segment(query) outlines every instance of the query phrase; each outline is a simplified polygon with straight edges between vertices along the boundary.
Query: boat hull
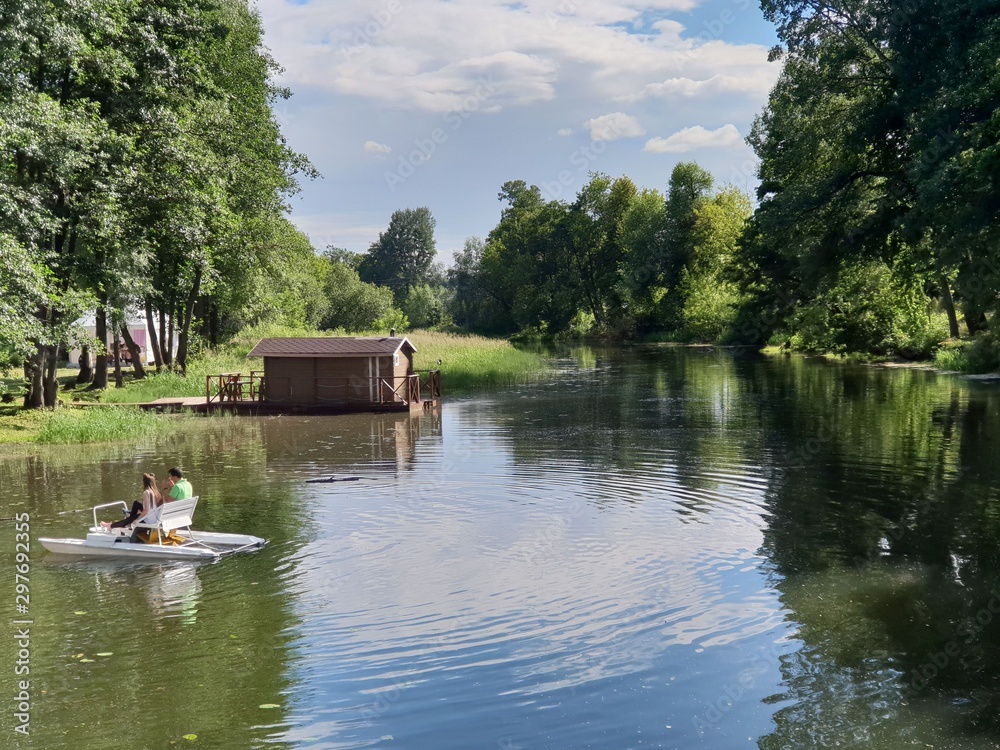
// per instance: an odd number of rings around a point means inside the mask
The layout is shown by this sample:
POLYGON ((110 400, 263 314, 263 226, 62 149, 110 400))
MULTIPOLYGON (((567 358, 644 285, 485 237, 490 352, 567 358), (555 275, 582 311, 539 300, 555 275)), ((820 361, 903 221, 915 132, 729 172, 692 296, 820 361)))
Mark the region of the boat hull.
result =
POLYGON ((174 532, 193 543, 187 546, 172 546, 128 541, 128 537, 118 537, 108 533, 92 529, 85 539, 73 539, 39 538, 39 542, 45 549, 54 554, 79 557, 94 557, 145 560, 210 560, 240 551, 258 549, 266 544, 266 540, 248 535, 190 531, 174 532))

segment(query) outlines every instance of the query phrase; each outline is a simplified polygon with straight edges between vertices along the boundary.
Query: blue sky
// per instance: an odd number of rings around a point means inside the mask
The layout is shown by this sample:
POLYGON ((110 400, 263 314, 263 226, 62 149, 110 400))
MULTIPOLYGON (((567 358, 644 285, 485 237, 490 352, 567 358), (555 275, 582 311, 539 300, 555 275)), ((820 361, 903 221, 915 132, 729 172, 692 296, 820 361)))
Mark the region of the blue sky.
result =
POLYGON ((320 250, 329 244, 363 252, 386 226, 394 209, 428 206, 437 220, 438 259, 447 262, 468 236, 484 237, 500 218, 499 188, 505 181, 519 179, 539 186, 547 196, 571 201, 592 171, 629 176, 640 186, 664 190, 674 164, 693 159, 712 171, 718 180, 749 189, 755 185, 753 153, 742 141, 780 71, 765 58, 776 37, 754 0, 258 0, 269 48, 285 70, 280 79, 295 95, 276 107, 277 118, 292 147, 307 154, 324 177, 303 183, 301 193, 292 200, 292 219, 320 250))

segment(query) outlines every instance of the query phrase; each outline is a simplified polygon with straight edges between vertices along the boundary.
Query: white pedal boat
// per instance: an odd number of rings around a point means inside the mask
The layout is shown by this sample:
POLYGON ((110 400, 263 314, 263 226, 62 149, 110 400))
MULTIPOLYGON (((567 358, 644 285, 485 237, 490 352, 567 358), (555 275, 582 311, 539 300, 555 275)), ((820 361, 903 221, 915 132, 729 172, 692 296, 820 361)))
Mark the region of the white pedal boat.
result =
POLYGON ((199 497, 165 502, 160 508, 159 517, 155 523, 147 524, 140 519, 129 529, 104 529, 97 521, 97 511, 106 508, 120 506, 127 512, 127 505, 122 501, 93 506, 94 525, 89 529, 85 539, 73 539, 39 538, 39 543, 50 552, 63 555, 146 560, 210 560, 234 553, 258 549, 266 544, 266 540, 255 536, 227 533, 194 531, 190 528, 199 497), (138 540, 135 530, 156 531, 156 541, 146 542, 138 540), (180 540, 171 542, 170 537, 180 540))

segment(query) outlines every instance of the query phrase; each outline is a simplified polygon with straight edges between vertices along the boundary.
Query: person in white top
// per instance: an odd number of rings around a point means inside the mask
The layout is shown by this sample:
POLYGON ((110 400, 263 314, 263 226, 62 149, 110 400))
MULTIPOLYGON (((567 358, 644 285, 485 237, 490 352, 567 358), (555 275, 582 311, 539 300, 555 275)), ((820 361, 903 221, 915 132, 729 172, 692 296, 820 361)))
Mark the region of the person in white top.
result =
POLYGON ((143 476, 143 491, 141 500, 134 501, 129 515, 120 521, 112 523, 105 522, 101 524, 105 529, 130 527, 133 523, 140 519, 145 523, 154 523, 158 520, 159 510, 163 503, 162 497, 158 489, 155 475, 146 472, 143 476))

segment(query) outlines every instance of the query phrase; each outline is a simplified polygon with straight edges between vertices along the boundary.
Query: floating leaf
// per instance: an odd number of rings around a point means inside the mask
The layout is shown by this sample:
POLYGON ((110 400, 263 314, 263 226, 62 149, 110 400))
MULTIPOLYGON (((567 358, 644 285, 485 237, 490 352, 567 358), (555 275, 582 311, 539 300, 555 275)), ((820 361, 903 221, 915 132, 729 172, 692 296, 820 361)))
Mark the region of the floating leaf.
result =
POLYGON ((81 658, 79 663, 90 663, 95 661, 93 659, 85 658, 81 658))
POLYGON ((190 741, 193 741, 197 739, 197 735, 195 734, 187 734, 183 736, 183 739, 190 741))
POLYGON ((261 704, 258 708, 265 709, 273 709, 280 708, 280 704, 267 703, 265 704, 261 704))
POLYGON ((74 612, 75 615, 84 615, 88 614, 87 611, 86 611, 79 610, 74 612))
POLYGON ((85 654, 83 653, 78 653, 80 654, 73 655, 73 657, 71 658, 78 659, 83 658, 85 654))
POLYGON ((113 655, 113 652, 101 652, 96 654, 96 656, 101 657, 108 657, 113 655))

